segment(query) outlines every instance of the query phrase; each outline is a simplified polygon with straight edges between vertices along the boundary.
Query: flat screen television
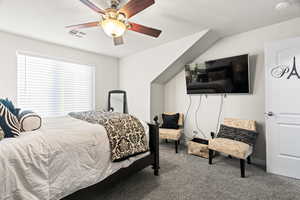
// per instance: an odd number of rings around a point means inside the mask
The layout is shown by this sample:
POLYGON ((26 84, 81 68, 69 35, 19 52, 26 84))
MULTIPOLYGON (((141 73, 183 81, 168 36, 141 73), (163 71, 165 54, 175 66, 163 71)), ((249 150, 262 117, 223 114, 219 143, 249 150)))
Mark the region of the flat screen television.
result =
POLYGON ((220 94, 237 93, 235 94, 250 93, 249 84, 249 58, 248 54, 244 55, 231 57, 208 61, 204 64, 188 65, 185 66, 186 78, 187 94, 220 94))

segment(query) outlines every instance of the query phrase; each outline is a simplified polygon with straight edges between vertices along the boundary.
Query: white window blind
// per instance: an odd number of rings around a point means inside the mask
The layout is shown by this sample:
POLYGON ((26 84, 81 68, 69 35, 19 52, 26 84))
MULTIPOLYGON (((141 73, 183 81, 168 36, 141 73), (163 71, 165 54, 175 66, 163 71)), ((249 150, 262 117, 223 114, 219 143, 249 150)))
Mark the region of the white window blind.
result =
POLYGON ((18 106, 23 110, 31 110, 45 117, 63 116, 71 112, 93 110, 94 108, 94 75, 95 71, 94 67, 85 65, 78 64, 45 58, 21 54, 17 54, 17 71, 18 69, 17 77, 18 95, 17 93, 18 106))

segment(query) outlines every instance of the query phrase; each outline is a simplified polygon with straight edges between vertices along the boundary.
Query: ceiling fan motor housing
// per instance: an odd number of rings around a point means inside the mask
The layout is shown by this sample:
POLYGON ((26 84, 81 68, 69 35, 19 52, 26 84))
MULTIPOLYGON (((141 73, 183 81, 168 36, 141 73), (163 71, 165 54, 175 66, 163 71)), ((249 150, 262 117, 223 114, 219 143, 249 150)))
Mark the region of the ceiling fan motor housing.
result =
POLYGON ((119 13, 117 9, 112 8, 108 8, 107 10, 106 8, 106 12, 105 15, 102 15, 102 21, 109 19, 111 20, 115 20, 123 23, 128 27, 130 26, 128 22, 128 20, 124 13, 119 13))

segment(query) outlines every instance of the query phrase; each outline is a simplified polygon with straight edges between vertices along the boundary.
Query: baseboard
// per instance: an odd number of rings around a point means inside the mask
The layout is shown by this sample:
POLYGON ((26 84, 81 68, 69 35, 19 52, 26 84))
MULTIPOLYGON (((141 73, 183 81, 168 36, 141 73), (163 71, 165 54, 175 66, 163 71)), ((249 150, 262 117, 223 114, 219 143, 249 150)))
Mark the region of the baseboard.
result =
POLYGON ((259 158, 253 157, 252 159, 252 163, 258 166, 266 171, 266 160, 264 160, 259 158))

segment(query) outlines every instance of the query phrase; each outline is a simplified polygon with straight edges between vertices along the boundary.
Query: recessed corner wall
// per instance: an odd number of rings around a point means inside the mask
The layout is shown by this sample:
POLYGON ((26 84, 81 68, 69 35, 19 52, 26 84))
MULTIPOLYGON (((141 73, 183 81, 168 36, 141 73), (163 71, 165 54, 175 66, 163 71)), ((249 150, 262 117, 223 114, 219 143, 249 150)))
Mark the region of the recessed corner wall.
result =
POLYGON ((150 119, 153 119, 157 115, 165 111, 164 104, 160 103, 165 101, 164 92, 164 85, 173 78, 180 72, 183 70, 185 65, 192 62, 203 53, 210 47, 219 39, 218 34, 214 31, 210 30, 200 38, 189 48, 181 55, 161 73, 151 82, 151 89, 150 93, 151 97, 150 108, 150 119))
POLYGON ((190 51, 190 49, 197 50, 199 47, 199 41, 202 41, 203 48, 208 48, 207 46, 211 45, 216 40, 216 36, 211 30, 206 30, 190 36, 158 46, 124 58, 120 59, 120 88, 126 90, 128 95, 129 112, 146 121, 150 121, 151 117, 150 110, 151 106, 151 102, 155 102, 156 107, 152 109, 157 112, 161 110, 163 105, 163 102, 159 96, 161 93, 162 87, 158 86, 162 83, 170 79, 182 69, 186 63, 194 60, 201 53, 190 51), (154 90, 158 90, 151 95, 151 88, 154 90), (160 78, 163 73, 164 79, 160 78), (210 39, 213 41, 205 41, 210 39), (150 83, 154 83, 153 87, 150 83))

